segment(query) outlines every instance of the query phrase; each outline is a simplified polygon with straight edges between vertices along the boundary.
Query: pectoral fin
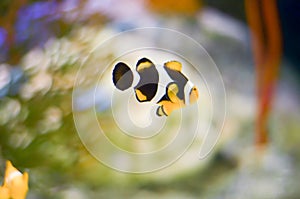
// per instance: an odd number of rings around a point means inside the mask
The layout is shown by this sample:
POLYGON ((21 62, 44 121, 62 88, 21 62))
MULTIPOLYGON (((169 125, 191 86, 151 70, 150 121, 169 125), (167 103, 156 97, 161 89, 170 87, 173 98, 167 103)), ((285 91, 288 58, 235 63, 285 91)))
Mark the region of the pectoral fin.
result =
POLYGON ((179 103, 179 99, 180 100, 177 95, 179 91, 178 86, 177 84, 173 82, 174 83, 170 83, 167 87, 167 95, 171 102, 175 103, 179 103))
POLYGON ((136 89, 135 91, 137 100, 140 102, 148 101, 147 100, 147 96, 142 93, 139 89, 136 89))

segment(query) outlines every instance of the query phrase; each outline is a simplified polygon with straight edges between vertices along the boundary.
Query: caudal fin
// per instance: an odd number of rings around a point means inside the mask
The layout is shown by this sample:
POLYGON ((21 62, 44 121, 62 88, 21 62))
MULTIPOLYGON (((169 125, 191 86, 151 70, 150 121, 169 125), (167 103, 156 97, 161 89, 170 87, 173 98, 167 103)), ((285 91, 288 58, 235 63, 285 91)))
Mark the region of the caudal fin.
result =
POLYGON ((121 62, 120 62, 116 64, 112 74, 113 78, 112 77, 114 85, 118 88, 118 89, 123 91, 131 87, 131 86, 133 82, 133 74, 130 68, 125 63, 121 62))

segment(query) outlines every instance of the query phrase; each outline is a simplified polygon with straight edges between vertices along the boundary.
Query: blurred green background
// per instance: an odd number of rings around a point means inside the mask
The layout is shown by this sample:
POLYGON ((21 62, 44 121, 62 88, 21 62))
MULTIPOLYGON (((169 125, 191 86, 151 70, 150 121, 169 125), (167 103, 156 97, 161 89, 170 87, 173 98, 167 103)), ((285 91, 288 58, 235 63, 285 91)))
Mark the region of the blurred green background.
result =
MULTIPOLYGON (((99 1, 87 0, 64 0, 46 1, 24 0, 1 0, 0 7, 0 178, 4 175, 5 160, 11 160, 16 167, 23 171, 28 171, 30 177, 28 198, 70 198, 74 199, 89 198, 228 198, 263 198, 300 198, 300 192, 300 130, 299 67, 300 3, 296 0, 277 0, 283 39, 283 55, 277 88, 269 121, 269 144, 258 156, 254 141, 256 106, 255 69, 252 55, 250 34, 245 15, 244 1, 224 0, 189 0, 185 1, 131 0, 103 0, 99 1), (227 112, 226 123, 217 145, 206 159, 200 160, 195 157, 190 157, 190 161, 178 161, 169 167, 157 172, 139 175, 122 173, 106 167, 91 156, 80 141, 75 128, 72 112, 72 93, 77 72, 82 61, 97 44, 114 35, 123 31, 148 26, 170 28, 184 33, 198 41, 208 52, 218 66, 225 84, 227 99, 227 112)), ((106 100, 97 104, 99 117, 106 117, 108 106, 106 100)), ((99 58, 107 60, 114 58, 113 50, 111 56, 99 58)), ((91 77, 95 74, 87 69, 91 77)), ((88 82, 88 75, 83 81, 88 82)), ((82 108, 89 106, 83 103, 82 108)), ((104 121, 109 125, 110 121, 104 121)))

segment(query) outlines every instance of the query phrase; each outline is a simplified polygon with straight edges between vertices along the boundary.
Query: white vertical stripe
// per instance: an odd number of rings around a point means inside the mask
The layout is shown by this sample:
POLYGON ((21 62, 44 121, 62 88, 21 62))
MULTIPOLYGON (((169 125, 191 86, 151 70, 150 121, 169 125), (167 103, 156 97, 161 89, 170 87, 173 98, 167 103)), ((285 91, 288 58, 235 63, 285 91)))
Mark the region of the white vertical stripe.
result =
POLYGON ((188 81, 185 86, 184 88, 185 102, 186 105, 189 105, 190 101, 190 92, 191 90, 194 86, 192 82, 188 80, 188 81))

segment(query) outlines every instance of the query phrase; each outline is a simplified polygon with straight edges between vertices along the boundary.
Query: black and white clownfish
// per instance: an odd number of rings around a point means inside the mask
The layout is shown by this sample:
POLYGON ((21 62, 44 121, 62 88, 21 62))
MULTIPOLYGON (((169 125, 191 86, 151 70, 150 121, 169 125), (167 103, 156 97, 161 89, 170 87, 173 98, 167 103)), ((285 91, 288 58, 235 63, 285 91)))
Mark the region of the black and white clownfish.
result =
MULTIPOLYGON (((177 61, 171 61, 164 63, 163 67, 156 67, 153 62, 146 58, 142 58, 137 62, 136 66, 136 70, 138 74, 139 78, 138 82, 133 88, 135 92, 136 98, 140 103, 154 101, 159 105, 156 112, 157 116, 169 116, 173 111, 181 108, 185 106, 196 102, 199 96, 197 87, 182 73, 182 64, 177 61), (159 85, 167 85, 163 92, 158 96, 159 85)), ((129 89, 132 85, 134 81, 134 76, 133 72, 128 65, 122 62, 118 62, 115 66, 113 70, 112 77, 113 82, 117 89, 123 91, 129 89)))

